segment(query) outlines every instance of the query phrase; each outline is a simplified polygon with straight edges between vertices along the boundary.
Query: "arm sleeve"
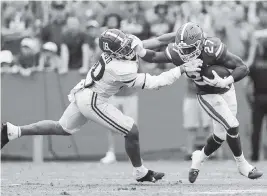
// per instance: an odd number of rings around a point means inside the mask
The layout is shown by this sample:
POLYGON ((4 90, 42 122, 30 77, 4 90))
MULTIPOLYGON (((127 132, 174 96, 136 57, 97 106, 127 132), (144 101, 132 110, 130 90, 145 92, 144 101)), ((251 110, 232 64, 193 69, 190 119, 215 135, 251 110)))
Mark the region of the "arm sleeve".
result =
POLYGON ((170 33, 164 34, 158 37, 149 39, 147 40, 143 40, 144 48, 149 49, 155 49, 159 48, 163 46, 167 46, 170 43, 174 42, 176 33, 174 32, 175 33, 170 33))
POLYGON ((137 74, 135 79, 125 84, 129 87, 145 89, 158 89, 165 86, 168 86, 174 83, 181 75, 180 67, 176 67, 172 69, 171 69, 168 71, 164 72, 157 76, 151 76, 150 74, 146 73, 141 73, 137 74))
POLYGON ((172 62, 167 55, 166 52, 162 51, 163 52, 158 52, 151 50, 146 49, 146 55, 143 57, 141 57, 144 61, 152 63, 170 63, 172 62))

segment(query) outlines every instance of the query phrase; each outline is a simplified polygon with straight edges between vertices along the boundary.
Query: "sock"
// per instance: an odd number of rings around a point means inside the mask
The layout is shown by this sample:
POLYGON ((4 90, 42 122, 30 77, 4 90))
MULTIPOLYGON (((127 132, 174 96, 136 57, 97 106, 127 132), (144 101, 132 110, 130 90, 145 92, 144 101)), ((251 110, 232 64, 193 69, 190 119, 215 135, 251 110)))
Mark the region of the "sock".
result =
POLYGON ((232 152, 235 157, 240 157, 242 155, 242 151, 240 137, 238 132, 238 128, 236 127, 237 128, 232 128, 227 131, 227 142, 232 152))
POLYGON ((242 162, 246 161, 245 156, 244 158, 243 151, 240 156, 236 157, 235 155, 234 157, 237 163, 238 162, 242 162))
POLYGON ((215 135, 213 134, 208 138, 207 143, 204 147, 204 152, 206 156, 209 156, 214 152, 222 145, 223 142, 224 141, 215 135))
POLYGON ((236 161, 237 166, 239 169, 240 170, 241 170, 243 175, 248 176, 249 172, 254 168, 251 164, 248 163, 243 154, 243 151, 239 157, 235 157, 234 155, 234 157, 236 161))
POLYGON ((148 169, 142 165, 139 167, 134 167, 133 175, 134 175, 136 179, 140 179, 145 176, 148 172, 148 169))
POLYGON ((8 138, 9 140, 13 140, 20 137, 21 135, 21 131, 20 127, 14 125, 10 123, 7 123, 7 132, 8 138))
POLYGON ((200 152, 201 153, 199 158, 201 158, 199 160, 195 162, 193 161, 192 160, 191 168, 198 169, 199 169, 203 162, 207 159, 208 159, 209 156, 206 155, 204 151, 204 147, 200 152))

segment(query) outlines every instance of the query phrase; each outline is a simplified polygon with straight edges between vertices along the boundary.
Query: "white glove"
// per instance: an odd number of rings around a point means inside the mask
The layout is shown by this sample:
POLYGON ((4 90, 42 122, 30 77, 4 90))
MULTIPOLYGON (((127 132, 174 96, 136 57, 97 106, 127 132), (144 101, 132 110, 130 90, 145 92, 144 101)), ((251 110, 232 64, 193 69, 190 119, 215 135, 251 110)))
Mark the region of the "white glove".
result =
POLYGON ((204 76, 203 77, 205 83, 211 86, 222 88, 231 88, 228 86, 234 82, 234 80, 232 76, 230 76, 226 78, 222 78, 214 71, 212 71, 213 75, 214 75, 214 79, 210 79, 204 76))
POLYGON ((132 42, 131 47, 135 52, 138 56, 143 57, 145 56, 146 52, 146 51, 143 47, 143 42, 137 37, 133 35, 128 36, 131 38, 132 38, 133 41, 132 42))
POLYGON ((201 67, 203 63, 204 62, 200 59, 197 59, 193 60, 183 64, 180 66, 181 70, 181 74, 185 73, 184 72, 188 73, 193 72, 197 72, 201 71, 201 67))

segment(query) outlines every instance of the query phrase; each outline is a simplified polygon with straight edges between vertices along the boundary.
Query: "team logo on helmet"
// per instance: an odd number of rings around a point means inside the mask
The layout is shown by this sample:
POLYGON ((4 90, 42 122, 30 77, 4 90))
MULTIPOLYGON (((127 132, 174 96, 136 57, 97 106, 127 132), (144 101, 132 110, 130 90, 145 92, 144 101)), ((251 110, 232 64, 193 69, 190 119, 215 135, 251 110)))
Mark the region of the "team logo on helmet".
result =
POLYGON ((197 31, 195 29, 192 31, 188 32, 188 38, 192 40, 194 40, 197 36, 197 31))
POLYGON ((103 49, 109 51, 110 50, 107 42, 103 42, 103 49))

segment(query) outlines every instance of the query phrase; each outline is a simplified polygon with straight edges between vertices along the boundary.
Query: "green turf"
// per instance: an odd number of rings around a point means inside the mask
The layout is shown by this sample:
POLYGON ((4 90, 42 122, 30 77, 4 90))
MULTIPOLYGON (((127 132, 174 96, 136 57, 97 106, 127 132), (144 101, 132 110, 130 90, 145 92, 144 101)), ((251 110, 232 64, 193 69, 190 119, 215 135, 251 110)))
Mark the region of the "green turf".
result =
MULTIPOLYGON (((2 163, 1 180, 1 190, 2 196, 9 196, 23 195, 28 196, 32 195, 36 196, 49 195, 54 196, 58 195, 89 196, 164 196, 191 195, 238 195, 242 196, 251 195, 267 195, 267 177, 265 176, 258 180, 250 180, 240 175, 237 170, 233 161, 227 161, 219 162, 211 161, 204 164, 197 180, 194 184, 190 184, 187 179, 188 171, 191 162, 171 161, 155 161, 145 163, 146 167, 159 171, 167 172, 164 179, 154 184, 148 183, 136 183, 132 176, 132 170, 130 163, 122 162, 106 166, 98 163, 86 162, 65 162, 55 163, 51 162, 38 165, 29 162, 11 163, 8 162, 2 163)), ((260 162, 255 165, 263 171, 267 172, 266 162, 260 162)))

